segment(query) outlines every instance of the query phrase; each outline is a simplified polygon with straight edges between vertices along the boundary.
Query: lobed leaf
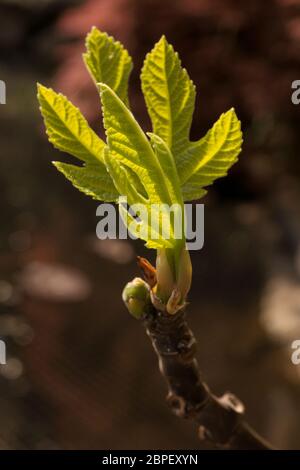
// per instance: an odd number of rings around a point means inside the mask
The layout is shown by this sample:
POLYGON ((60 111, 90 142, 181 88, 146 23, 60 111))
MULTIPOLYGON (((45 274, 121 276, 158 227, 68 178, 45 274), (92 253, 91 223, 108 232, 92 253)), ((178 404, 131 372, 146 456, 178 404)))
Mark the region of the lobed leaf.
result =
POLYGON ((170 149, 176 162, 189 143, 189 135, 194 108, 195 98, 195 88, 193 83, 190 79, 186 70, 181 67, 181 63, 178 55, 163 36, 150 53, 146 57, 141 75, 142 87, 146 103, 151 119, 153 128, 153 132, 163 139, 170 149))
POLYGON ((127 51, 119 41, 115 41, 113 37, 109 36, 95 27, 93 27, 86 38, 86 46, 87 52, 83 54, 84 61, 91 76, 96 84, 101 83, 107 84, 119 97, 128 106, 128 81, 132 68, 132 60, 127 51))
POLYGON ((104 143, 89 126, 86 120, 78 109, 64 96, 55 92, 51 89, 38 84, 38 97, 40 105, 40 109, 43 116, 49 140, 57 149, 70 154, 82 161, 84 165, 80 167, 61 163, 61 164, 56 163, 56 167, 79 189, 89 195, 97 199, 114 201, 119 195, 105 166, 103 153, 105 145, 104 143))
POLYGON ((223 114, 206 136, 197 142, 189 142, 189 135, 195 99, 195 88, 186 71, 181 65, 178 55, 163 36, 146 57, 141 76, 143 93, 151 119, 154 132, 163 139, 173 154, 180 177, 182 196, 185 201, 203 197, 207 192, 204 188, 212 183, 216 179, 226 175, 230 167, 237 161, 237 157, 241 149, 242 135, 239 122, 233 110, 223 114))
POLYGON ((241 150, 242 140, 242 135, 240 123, 233 108, 224 113, 202 139, 197 142, 191 143, 181 158, 178 165, 178 171, 181 181, 184 200, 191 200, 203 197, 206 193, 205 187, 212 184, 218 178, 225 176, 230 168, 236 161, 241 150))

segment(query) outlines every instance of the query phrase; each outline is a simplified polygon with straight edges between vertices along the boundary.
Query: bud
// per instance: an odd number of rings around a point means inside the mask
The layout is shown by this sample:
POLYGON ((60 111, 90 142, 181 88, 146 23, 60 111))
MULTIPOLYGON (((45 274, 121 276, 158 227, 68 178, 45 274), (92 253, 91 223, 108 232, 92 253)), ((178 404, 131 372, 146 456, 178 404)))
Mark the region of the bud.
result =
POLYGON ((141 318, 143 314, 147 313, 150 302, 150 293, 148 284, 140 278, 135 278, 125 286, 122 294, 122 298, 130 314, 137 319, 141 318))
POLYGON ((174 314, 179 310, 184 307, 186 298, 191 286, 192 274, 192 267, 189 252, 183 247, 180 252, 175 266, 175 254, 170 250, 158 250, 156 266, 157 284, 156 296, 164 303, 166 311, 170 314, 174 314), (175 270, 177 274, 175 277, 175 270))
POLYGON ((181 309, 184 305, 184 303, 182 301, 182 297, 180 292, 178 288, 176 286, 172 292, 172 293, 168 300, 166 307, 167 312, 171 315, 173 315, 177 313, 177 311, 181 309))
POLYGON ((192 280, 192 266, 189 251, 183 248, 180 255, 179 260, 178 268, 177 285, 178 289, 180 292, 182 301, 184 302, 190 289, 192 280))
POLYGON ((185 303, 186 297, 191 287, 192 273, 192 267, 189 253, 184 247, 180 253, 179 257, 178 266, 177 278, 176 285, 171 294, 168 300, 166 307, 167 312, 172 315, 176 314, 177 312, 185 306, 186 302, 185 303))
POLYGON ((156 267, 157 287, 156 294, 163 302, 167 302, 167 301, 171 295, 173 290, 175 286, 175 278, 173 270, 170 265, 171 261, 171 256, 168 258, 166 249, 157 249, 156 267))

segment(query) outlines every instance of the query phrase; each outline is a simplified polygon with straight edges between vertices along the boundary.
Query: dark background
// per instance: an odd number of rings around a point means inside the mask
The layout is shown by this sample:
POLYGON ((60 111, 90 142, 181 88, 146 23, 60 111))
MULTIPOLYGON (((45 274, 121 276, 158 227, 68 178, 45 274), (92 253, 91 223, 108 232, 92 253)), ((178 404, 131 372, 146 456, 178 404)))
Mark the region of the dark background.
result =
POLYGON ((224 110, 235 107, 244 131, 244 145, 240 160, 225 179, 218 181, 205 197, 205 246, 200 252, 192 252, 194 275, 188 312, 189 320, 198 340, 198 358, 205 377, 216 394, 230 389, 246 403, 248 421, 280 448, 300 448, 300 367, 291 363, 291 341, 300 338, 300 164, 299 151, 300 107, 291 103, 291 82, 300 78, 300 2, 296 0, 237 1, 223 0, 0 0, 0 78, 7 84, 7 105, 0 105, 0 209, 0 337, 7 342, 8 364, 0 367, 0 447, 4 449, 79 449, 200 448, 195 426, 172 416, 164 401, 165 391, 152 349, 140 324, 129 316, 122 303, 120 295, 124 284, 139 273, 135 263, 135 254, 146 255, 142 242, 100 241, 95 236, 97 203, 78 193, 49 162, 65 158, 47 142, 36 98, 36 81, 40 82, 66 94, 83 112, 97 130, 102 133, 99 99, 81 60, 85 35, 94 24, 123 42, 134 58, 135 67, 130 82, 130 95, 134 112, 147 131, 150 126, 140 88, 139 72, 144 56, 164 32, 177 51, 199 90, 191 137, 200 138, 224 110))

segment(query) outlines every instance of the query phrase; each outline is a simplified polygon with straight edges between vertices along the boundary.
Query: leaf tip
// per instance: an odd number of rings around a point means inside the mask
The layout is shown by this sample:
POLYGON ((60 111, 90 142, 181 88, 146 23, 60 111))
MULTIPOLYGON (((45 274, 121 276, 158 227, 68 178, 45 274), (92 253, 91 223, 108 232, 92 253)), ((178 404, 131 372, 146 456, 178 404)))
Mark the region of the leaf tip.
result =
POLYGON ((101 35, 101 31, 94 25, 93 24, 89 32, 87 33, 86 38, 86 47, 89 48, 89 42, 92 37, 96 35, 101 35))
POLYGON ((37 83, 37 90, 38 96, 44 91, 47 89, 45 86, 38 82, 37 83))
POLYGON ((161 45, 166 46, 168 45, 168 42, 166 36, 163 34, 157 44, 157 45, 161 45))

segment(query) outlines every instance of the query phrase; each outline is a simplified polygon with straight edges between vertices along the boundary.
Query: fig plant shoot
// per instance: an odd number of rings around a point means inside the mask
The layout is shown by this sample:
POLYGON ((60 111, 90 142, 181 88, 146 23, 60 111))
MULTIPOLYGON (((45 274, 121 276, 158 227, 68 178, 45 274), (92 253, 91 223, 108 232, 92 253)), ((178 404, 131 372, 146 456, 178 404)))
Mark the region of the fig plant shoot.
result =
POLYGON ((141 321, 145 327, 158 357, 160 370, 168 385, 168 403, 178 416, 193 419, 198 424, 200 438, 212 442, 217 448, 246 449, 265 449, 270 447, 243 419, 244 406, 237 397, 229 393, 217 398, 202 380, 195 355, 195 339, 186 322, 185 306, 192 279, 192 265, 184 234, 185 219, 184 202, 201 199, 211 184, 218 178, 223 177, 237 160, 241 150, 242 136, 240 123, 233 108, 221 115, 210 130, 196 142, 189 139, 196 94, 195 86, 173 48, 163 35, 146 57, 141 73, 141 87, 152 124, 152 131, 145 132, 135 118, 131 110, 128 94, 128 82, 132 67, 132 59, 121 43, 94 27, 86 37, 86 51, 83 55, 83 60, 98 90, 102 112, 106 141, 102 140, 91 128, 81 112, 65 96, 39 84, 38 97, 49 140, 56 148, 75 157, 78 163, 53 162, 56 168, 79 190, 97 200, 116 203, 123 221, 132 235, 145 241, 147 248, 157 250, 155 268, 145 258, 137 258, 145 279, 137 278, 127 284, 123 292, 123 299, 130 313, 141 321), (168 226, 168 237, 165 230, 168 226))

